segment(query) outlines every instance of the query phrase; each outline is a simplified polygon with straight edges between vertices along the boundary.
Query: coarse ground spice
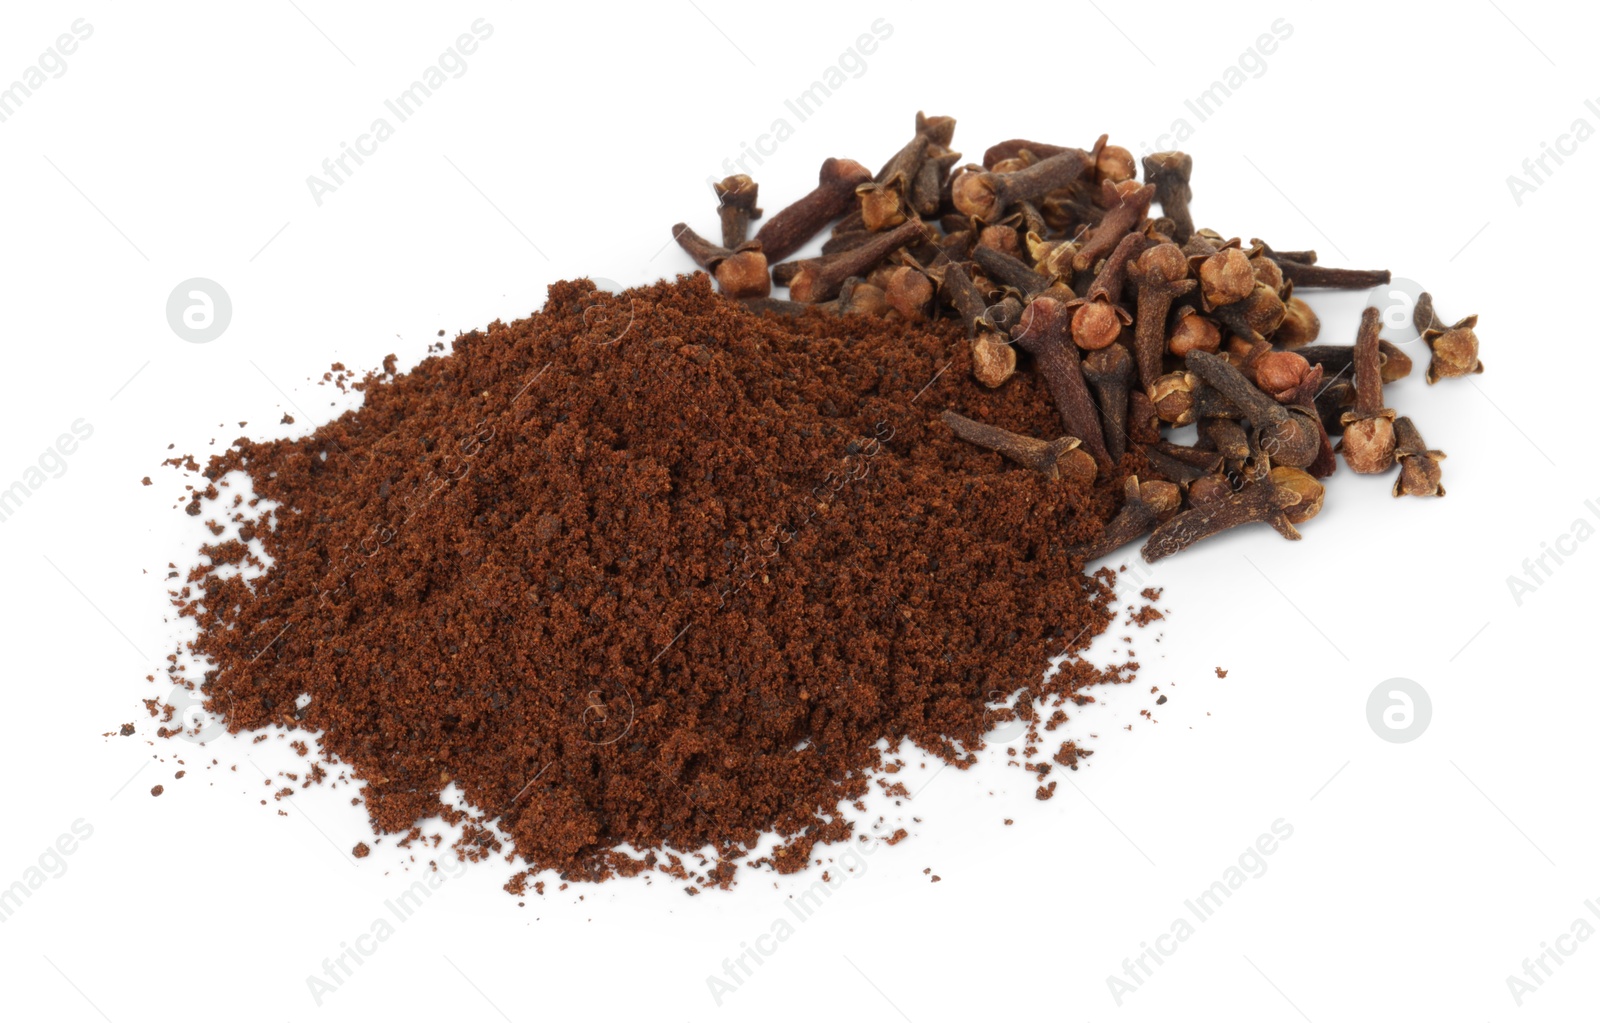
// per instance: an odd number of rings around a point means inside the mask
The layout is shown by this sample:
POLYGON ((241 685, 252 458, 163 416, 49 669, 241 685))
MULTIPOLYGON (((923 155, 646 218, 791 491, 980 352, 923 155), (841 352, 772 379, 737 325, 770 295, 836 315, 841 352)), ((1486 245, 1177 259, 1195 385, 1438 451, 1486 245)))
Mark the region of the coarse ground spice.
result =
MULTIPOLYGON (((470 857, 505 851, 517 865, 512 891, 541 869, 588 882, 654 868, 685 878, 684 854, 708 857, 698 881, 726 886, 765 832, 781 839, 765 861, 782 872, 804 869, 816 845, 850 838, 846 807, 866 794, 874 772, 894 772, 903 740, 962 767, 1011 711, 992 707, 1021 690, 1018 706, 1090 702, 1085 686, 1130 680, 1133 663, 1102 669, 1072 658, 1046 681, 1049 658, 1084 647, 1112 621, 1113 572, 1087 575, 1065 549, 1099 535, 1140 457, 1132 454, 1096 488, 1046 478, 954 437, 938 418, 946 408, 1029 436, 1058 436, 1057 411, 1032 373, 990 392, 973 383, 966 340, 951 323, 915 327, 854 316, 760 316, 714 294, 703 274, 610 296, 583 279, 554 285, 540 314, 457 337, 450 353, 358 381, 365 403, 303 438, 237 442, 210 461, 186 511, 215 508, 238 532, 206 547, 175 602, 197 621, 205 703, 233 732, 281 727, 319 732, 322 753, 364 783, 363 800, 377 832, 410 834, 431 817, 464 827, 459 845, 470 857), (258 500, 228 504, 236 470, 248 474, 258 500), (440 796, 453 783, 474 811, 453 811, 440 796)), ((1030 722, 1022 753, 1047 799, 1052 762, 1074 768, 1083 751, 1070 743, 1033 757, 1063 712, 1030 722)))

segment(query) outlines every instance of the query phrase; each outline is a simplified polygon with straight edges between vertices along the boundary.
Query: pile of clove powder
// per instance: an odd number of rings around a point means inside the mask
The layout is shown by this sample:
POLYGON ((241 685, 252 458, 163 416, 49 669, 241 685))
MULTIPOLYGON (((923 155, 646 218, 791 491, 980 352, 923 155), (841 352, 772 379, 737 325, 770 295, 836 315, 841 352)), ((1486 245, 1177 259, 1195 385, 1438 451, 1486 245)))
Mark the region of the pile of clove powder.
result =
MULTIPOLYGON (((213 534, 172 600, 197 629, 166 669, 233 733, 298 735, 290 747, 312 762, 295 781, 353 788, 381 842, 418 843, 442 819, 464 858, 508 860, 511 892, 544 891, 546 871, 565 882, 660 872, 694 888, 731 885, 742 865, 794 872, 827 862, 829 845, 896 839, 893 822, 862 820, 869 792, 906 796, 912 746, 961 769, 1006 725, 1008 759, 1033 775, 1040 800, 1089 753, 1055 732, 1104 685, 1132 682, 1135 662, 1095 666, 1075 657, 1117 620, 1117 571, 1090 563, 1133 542, 1153 561, 1238 525, 1262 522, 1287 538, 1317 512, 1340 455, 1353 472, 1395 473, 1395 495, 1440 495, 1439 454, 1385 404, 1384 387, 1412 370, 1367 309, 1350 345, 1319 344, 1320 322, 1298 293, 1317 288, 1373 288, 1389 273, 1323 268, 1314 253, 1243 243, 1192 225, 1188 155, 1153 153, 1139 183, 1132 155, 1102 138, 1086 149, 1012 139, 959 168, 951 118, 917 116, 914 137, 875 174, 847 158, 824 162, 816 189, 768 218, 743 175, 719 184, 720 245, 678 224, 673 235, 707 272, 611 295, 582 280, 554 285, 541 312, 462 335, 406 372, 392 358, 357 384, 363 403, 305 436, 236 442, 204 463, 182 456, 167 464, 198 475, 182 502, 213 534), (827 230, 820 257, 789 259, 827 230)), ((1480 371, 1472 318, 1446 327, 1424 299, 1416 319, 1431 350, 1428 381, 1480 371)), ((175 707, 148 700, 163 736, 184 734, 175 707)))

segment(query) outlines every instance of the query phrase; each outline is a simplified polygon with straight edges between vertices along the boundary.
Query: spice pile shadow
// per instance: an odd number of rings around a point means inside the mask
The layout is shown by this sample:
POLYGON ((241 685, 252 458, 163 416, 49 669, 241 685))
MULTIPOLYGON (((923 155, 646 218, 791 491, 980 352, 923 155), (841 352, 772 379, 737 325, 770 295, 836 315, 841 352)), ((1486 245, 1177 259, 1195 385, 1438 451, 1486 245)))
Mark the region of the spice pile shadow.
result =
MULTIPOLYGON (((907 741, 962 767, 1011 711, 990 709, 1012 693, 1054 704, 1091 701, 1087 686, 1130 680, 1133 664, 1101 669, 1072 658, 1046 680, 1049 658, 1085 647, 1112 621, 1113 572, 1084 573, 1082 550, 1117 512, 1136 454, 1096 481, 1026 470, 952 436, 940 413, 952 407, 1024 436, 1054 436, 1056 414, 1044 385, 1028 375, 995 392, 974 383, 971 349, 957 323, 912 324, 819 313, 763 317, 714 292, 703 274, 611 296, 584 280, 555 284, 541 313, 464 335, 408 372, 368 376, 362 405, 303 438, 236 442, 203 470, 215 487, 240 470, 263 502, 244 530, 268 556, 235 539, 208 546, 177 599, 199 627, 191 649, 208 667, 200 691, 230 730, 304 729, 363 783, 362 799, 378 832, 409 834, 435 816, 464 827, 460 848, 473 857, 504 853, 514 861, 513 892, 542 869, 588 882, 653 869, 725 887, 764 835, 778 834, 777 849, 756 861, 786 872, 806 868, 817 845, 851 838, 847 812, 907 741), (474 810, 459 813, 440 802, 452 783, 474 810), (708 866, 690 873, 682 857, 710 849, 708 866)), ((1080 753, 1069 743, 1039 754, 1045 722, 1031 721, 1023 756, 1041 777, 1080 753)))

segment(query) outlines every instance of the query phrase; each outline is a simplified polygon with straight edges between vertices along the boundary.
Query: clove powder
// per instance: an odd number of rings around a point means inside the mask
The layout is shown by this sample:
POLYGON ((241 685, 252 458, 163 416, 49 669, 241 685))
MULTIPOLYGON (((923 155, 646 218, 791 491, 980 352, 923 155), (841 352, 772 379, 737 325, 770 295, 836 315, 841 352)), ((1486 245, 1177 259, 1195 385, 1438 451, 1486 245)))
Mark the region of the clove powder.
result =
MULTIPOLYGON (((1044 477, 954 438, 938 417, 947 408, 1028 436, 1058 436, 1057 413, 1032 373, 995 392, 973 383, 968 343, 951 322, 910 326, 854 316, 761 316, 713 293, 704 274, 612 295, 583 280, 555 284, 541 313, 466 334, 406 373, 392 359, 362 382, 364 404, 304 437, 255 442, 242 438, 204 469, 213 496, 246 473, 258 499, 238 538, 211 544, 175 599, 199 627, 191 651, 208 665, 199 691, 232 733, 280 727, 317 733, 323 755, 355 777, 376 832, 409 835, 431 817, 461 825, 466 855, 506 854, 517 867, 511 891, 540 870, 587 882, 656 868, 684 877, 683 855, 705 855, 704 882, 726 886, 764 833, 780 839, 763 861, 784 872, 805 868, 816 846, 852 837, 847 811, 908 741, 955 765, 969 766, 986 732, 1013 718, 998 702, 1089 702, 1088 685, 1129 680, 1133 664, 1101 669, 1070 658, 1046 681, 1049 658, 1083 648, 1112 621, 1113 573, 1087 574, 1066 549, 1098 537, 1139 457, 1131 453, 1096 485, 1044 477), (447 786, 458 787, 471 811, 440 802, 447 786)), ((1029 722, 1030 746, 1065 716, 1029 722)), ((1064 747, 1056 762, 1074 766, 1080 751, 1064 747)))

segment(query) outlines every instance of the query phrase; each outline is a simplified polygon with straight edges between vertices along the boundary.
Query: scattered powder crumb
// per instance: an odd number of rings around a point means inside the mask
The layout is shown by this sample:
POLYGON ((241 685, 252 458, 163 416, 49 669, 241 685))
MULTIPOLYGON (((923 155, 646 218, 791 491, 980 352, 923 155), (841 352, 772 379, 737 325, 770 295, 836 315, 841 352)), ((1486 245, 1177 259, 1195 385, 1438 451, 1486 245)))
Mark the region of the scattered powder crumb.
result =
POLYGON ((164 785, 157 784, 150 789, 152 797, 160 797, 164 791, 164 785))
POLYGON ((360 842, 355 845, 352 850, 352 854, 356 859, 366 858, 370 853, 370 848, 366 843, 360 842))
POLYGON ((1155 621, 1164 620, 1164 615, 1153 606, 1146 605, 1130 615, 1130 622, 1142 628, 1155 621))
POLYGON ((1222 679, 1228 677, 1228 671, 1219 666, 1214 669, 1217 678, 1222 679))

